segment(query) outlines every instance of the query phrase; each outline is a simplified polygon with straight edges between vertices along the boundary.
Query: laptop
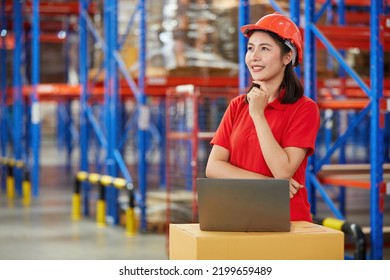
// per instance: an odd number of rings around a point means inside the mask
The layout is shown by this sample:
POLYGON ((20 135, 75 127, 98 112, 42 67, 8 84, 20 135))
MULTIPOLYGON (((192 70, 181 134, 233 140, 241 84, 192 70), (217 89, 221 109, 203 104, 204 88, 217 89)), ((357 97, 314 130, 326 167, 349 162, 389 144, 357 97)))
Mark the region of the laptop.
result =
POLYGON ((198 210, 200 229, 204 231, 252 232, 286 232, 290 231, 290 212, 289 181, 281 179, 227 179, 197 178, 196 184, 198 197, 198 210))

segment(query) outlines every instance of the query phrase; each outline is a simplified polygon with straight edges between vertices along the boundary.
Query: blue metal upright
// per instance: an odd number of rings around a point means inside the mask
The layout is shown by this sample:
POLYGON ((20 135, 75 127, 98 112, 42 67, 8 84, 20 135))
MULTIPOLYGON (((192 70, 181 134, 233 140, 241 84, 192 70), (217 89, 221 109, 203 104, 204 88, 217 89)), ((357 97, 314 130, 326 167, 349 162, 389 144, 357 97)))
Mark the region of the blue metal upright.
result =
POLYGON ((39 163, 40 155, 39 157, 40 149, 40 104, 38 99, 37 86, 39 84, 40 62, 39 64, 40 55, 39 57, 40 49, 40 27, 39 0, 34 0, 32 8, 32 70, 32 74, 31 72, 33 90, 30 97, 31 105, 31 144, 32 148, 31 173, 31 183, 33 192, 33 196, 36 197, 39 195, 39 173, 40 161, 39 163))
MULTIPOLYGON (((345 26, 346 24, 346 8, 345 1, 338 1, 337 9, 337 13, 338 17, 337 16, 339 26, 345 26)), ((339 189, 339 208, 341 213, 345 216, 346 214, 346 202, 345 204, 347 190, 344 186, 340 186, 339 189)), ((345 146, 346 145, 344 145, 340 147, 339 158, 339 163, 344 164, 346 163, 345 146)), ((339 77, 345 80, 345 71, 341 68, 339 72, 339 77)), ((340 50, 340 54, 344 57, 345 57, 345 50, 340 50)), ((343 116, 339 111, 339 116, 341 117, 343 116)), ((339 130, 341 129, 339 126, 339 130)))
POLYGON ((370 214, 371 218, 370 222, 371 232, 370 236, 371 242, 371 259, 383 259, 383 209, 379 206, 383 204, 385 183, 383 182, 384 138, 384 124, 381 120, 380 103, 383 93, 383 85, 384 69, 383 60, 384 54, 383 43, 383 36, 381 36, 381 27, 384 27, 385 21, 383 14, 383 1, 377 0, 372 0, 371 5, 370 32, 371 30, 370 45, 370 70, 371 92, 371 111, 370 156, 370 162, 371 166, 370 177, 371 184, 370 197, 370 214))
MULTIPOLYGON (((328 51, 337 61, 343 70, 348 73, 368 96, 371 102, 360 112, 354 117, 344 134, 339 137, 329 149, 323 157, 315 162, 314 168, 308 171, 308 177, 310 182, 321 194, 337 218, 344 219, 342 214, 332 203, 316 177, 316 173, 321 169, 322 165, 328 162, 332 154, 339 148, 343 146, 346 140, 364 119, 364 117, 370 113, 371 128, 370 137, 370 160, 371 168, 370 181, 371 185, 370 196, 371 255, 371 259, 383 259, 383 214, 380 206, 383 202, 384 185, 383 180, 383 141, 384 141, 382 116, 380 111, 379 104, 382 97, 383 85, 383 38, 380 34, 381 27, 384 23, 382 1, 378 0, 371 1, 370 11, 371 15, 370 26, 371 35, 370 40, 370 59, 371 63, 370 72, 371 89, 362 79, 345 61, 341 52, 336 49, 316 25, 317 22, 320 17, 325 5, 329 5, 330 1, 325 2, 324 6, 316 13, 313 0, 305 0, 305 46, 304 50, 305 72, 305 91, 311 91, 315 94, 315 88, 317 83, 315 69, 316 58, 315 53, 316 49, 315 38, 321 41, 328 51)), ((311 196, 311 204, 315 206, 315 197, 311 196)), ((315 214, 315 207, 312 212, 315 214)))
MULTIPOLYGON (((1 156, 2 158, 6 158, 7 152, 8 137, 6 116, 7 110, 6 98, 7 94, 7 77, 6 60, 7 56, 6 41, 6 37, 8 33, 6 21, 5 5, 6 0, 1 0, 0 19, 0 82, 0 93, 1 97, 0 102, 0 134, 1 156)), ((5 193, 6 187, 6 177, 7 169, 6 165, 1 165, 1 182, 0 180, 1 187, 1 191, 5 193)))
MULTIPOLYGON (((22 76, 21 72, 22 64, 22 57, 24 41, 23 30, 23 17, 22 10, 23 2, 17 0, 13 0, 13 25, 15 41, 15 44, 13 60, 13 126, 12 144, 13 143, 12 147, 15 161, 19 162, 22 161, 23 151, 23 115, 24 103, 22 91, 22 76)), ((21 167, 15 164, 14 169, 14 178, 16 193, 20 196, 22 193, 22 189, 23 171, 21 167)))
MULTIPOLYGON (((118 173, 114 152, 117 148, 117 120, 118 98, 118 77, 117 64, 114 55, 118 48, 117 37, 117 0, 112 0, 108 1, 104 1, 104 28, 106 41, 105 58, 105 79, 104 83, 105 87, 105 119, 107 138, 106 161, 106 168, 107 174, 113 177, 117 177, 118 173)), ((117 209, 118 190, 114 187, 110 187, 107 192, 107 206, 108 222, 114 224, 119 223, 119 214, 117 209)))
MULTIPOLYGON (((80 104, 81 108, 80 113, 80 141, 79 139, 80 147, 80 170, 83 171, 88 172, 89 168, 88 163, 88 125, 87 121, 88 117, 87 113, 88 99, 88 61, 87 62, 88 55, 87 48, 88 50, 87 33, 87 23, 85 17, 81 16, 87 12, 88 4, 89 0, 81 0, 79 6, 80 13, 79 22, 79 75, 81 91, 80 94, 80 104)), ((82 182, 82 193, 83 197, 82 199, 84 207, 83 208, 83 215, 88 216, 89 214, 89 191, 90 185, 86 182, 82 182)))
POLYGON ((161 100, 159 104, 158 113, 159 118, 157 119, 158 130, 161 136, 161 138, 159 142, 159 145, 161 153, 160 164, 159 163, 160 169, 159 167, 160 187, 164 190, 166 190, 166 126, 165 122, 166 116, 166 104, 165 100, 161 100))
MULTIPOLYGON (((316 83, 317 85, 316 76, 316 61, 315 38, 313 34, 306 24, 314 21, 315 14, 315 10, 314 1, 306 1, 305 6, 304 15, 306 23, 305 22, 304 37, 304 56, 303 54, 304 62, 304 91, 306 95, 314 99, 316 98, 316 83)), ((315 188, 314 189, 315 182, 312 182, 312 180, 307 180, 306 185, 308 191, 309 199, 311 203, 311 213, 315 215, 316 211, 315 188)), ((315 159, 313 155, 309 160, 307 173, 313 172, 312 171, 315 159)), ((306 176, 306 178, 310 178, 310 176, 306 176)))
MULTIPOLYGON (((122 139, 126 139, 126 136, 119 133, 122 120, 118 115, 122 112, 119 98, 119 86, 118 71, 119 69, 129 87, 133 92, 138 104, 137 110, 139 134, 138 132, 139 155, 139 188, 141 195, 136 197, 138 204, 141 209, 141 230, 146 230, 146 133, 149 128, 150 113, 147 105, 144 91, 145 87, 146 43, 146 14, 145 1, 139 1, 135 13, 140 13, 139 25, 141 30, 140 34, 139 57, 139 86, 132 78, 119 52, 120 45, 117 32, 118 6, 117 1, 104 1, 103 9, 104 21, 103 19, 105 39, 100 36, 86 10, 87 2, 83 1, 83 7, 80 11, 80 80, 82 87, 81 108, 82 112, 80 117, 81 125, 80 139, 81 155, 81 169, 85 172, 88 168, 88 143, 87 122, 96 134, 100 147, 105 150, 105 173, 116 178, 120 172, 131 189, 133 185, 133 181, 122 155, 123 145, 122 139), (87 66, 86 60, 87 56, 86 38, 87 28, 93 37, 101 47, 104 53, 105 78, 104 83, 105 88, 104 99, 104 128, 100 127, 98 121, 88 103, 87 66)), ((108 189, 106 196, 107 200, 107 222, 115 224, 119 223, 118 198, 118 189, 108 189)), ((84 205, 88 205, 88 198, 84 201, 84 205)), ((133 24, 134 14, 129 21, 133 24)), ((85 192, 88 193, 90 189, 86 188, 85 192)))
POLYGON ((300 13, 301 15, 300 6, 300 0, 291 0, 290 3, 290 17, 293 22, 298 26, 300 26, 300 13))
MULTIPOLYGON (((246 66, 245 61, 245 55, 247 47, 247 39, 243 36, 242 36, 241 32, 238 32, 239 36, 238 40, 239 62, 239 94, 245 94, 249 84, 250 77, 249 72, 246 66)), ((239 0, 239 14, 238 16, 239 20, 239 24, 238 28, 249 23, 250 19, 250 5, 249 7, 250 1, 248 0, 239 0)))
MULTIPOLYGON (((301 15, 300 6, 300 0, 291 0, 290 3, 290 17, 292 20, 298 27, 301 26, 300 21, 300 13, 301 15)), ((296 68, 295 66, 295 71, 299 78, 301 78, 302 74, 301 73, 301 66, 297 66, 296 68)))
POLYGON ((139 188, 141 195, 140 207, 141 213, 141 222, 140 226, 142 231, 146 231, 147 224, 146 217, 146 190, 147 192, 146 169, 147 165, 146 160, 147 130, 149 129, 150 113, 149 107, 146 104, 145 86, 146 64, 146 52, 147 48, 146 43, 146 32, 147 28, 146 21, 146 0, 139 0, 139 7, 140 16, 139 27, 140 31, 139 46, 139 68, 138 85, 140 97, 139 100, 138 113, 138 165, 138 172, 139 188))
MULTIPOLYGON (((57 138, 58 148, 61 150, 65 150, 66 154, 66 169, 69 174, 71 171, 71 158, 73 147, 73 136, 72 131, 73 125, 73 121, 71 109, 72 102, 71 100, 67 100, 63 102, 58 102, 57 109, 57 138)), ((70 57, 70 50, 72 38, 74 36, 73 32, 70 27, 70 20, 68 16, 66 19, 66 27, 65 29, 66 39, 64 43, 65 61, 65 68, 66 70, 65 79, 68 84, 71 82, 69 77, 70 57)))

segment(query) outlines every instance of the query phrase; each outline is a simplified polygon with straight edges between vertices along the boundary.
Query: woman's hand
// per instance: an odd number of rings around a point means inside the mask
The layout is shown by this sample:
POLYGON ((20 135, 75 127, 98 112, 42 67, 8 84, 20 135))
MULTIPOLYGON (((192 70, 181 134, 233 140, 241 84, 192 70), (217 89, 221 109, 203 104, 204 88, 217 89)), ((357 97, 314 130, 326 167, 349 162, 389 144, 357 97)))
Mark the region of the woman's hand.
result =
POLYGON ((264 115, 264 111, 268 103, 269 98, 269 94, 267 90, 264 85, 259 83, 260 82, 254 82, 254 87, 253 85, 250 91, 247 95, 247 100, 249 104, 249 112, 251 117, 253 118, 257 116, 264 115))
POLYGON ((304 188, 304 186, 300 184, 292 178, 290 180, 290 198, 293 198, 301 188, 304 188))

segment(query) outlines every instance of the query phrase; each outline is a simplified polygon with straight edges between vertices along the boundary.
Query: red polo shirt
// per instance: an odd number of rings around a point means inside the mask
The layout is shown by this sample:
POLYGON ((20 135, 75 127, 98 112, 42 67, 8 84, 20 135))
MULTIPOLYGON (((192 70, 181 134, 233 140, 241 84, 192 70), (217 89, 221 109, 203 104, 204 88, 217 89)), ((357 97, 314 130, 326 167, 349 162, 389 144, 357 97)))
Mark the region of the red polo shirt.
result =
MULTIPOLYGON (((308 153, 297 170, 293 177, 296 181, 305 186, 305 174, 308 158, 314 151, 315 143, 320 123, 320 116, 318 106, 312 99, 305 96, 293 104, 281 104, 278 98, 265 107, 265 116, 276 140, 282 148, 289 147, 293 147, 308 148, 308 153)), ((244 101, 245 95, 240 95, 232 100, 227 109, 211 143, 221 146, 229 150, 230 154, 229 162, 238 167, 271 177, 273 176, 265 161, 262 153, 260 147, 253 122, 249 114, 248 105, 244 101)), ((290 204, 292 221, 301 220, 311 221, 310 206, 308 200, 307 189, 303 188, 291 199, 290 204)))

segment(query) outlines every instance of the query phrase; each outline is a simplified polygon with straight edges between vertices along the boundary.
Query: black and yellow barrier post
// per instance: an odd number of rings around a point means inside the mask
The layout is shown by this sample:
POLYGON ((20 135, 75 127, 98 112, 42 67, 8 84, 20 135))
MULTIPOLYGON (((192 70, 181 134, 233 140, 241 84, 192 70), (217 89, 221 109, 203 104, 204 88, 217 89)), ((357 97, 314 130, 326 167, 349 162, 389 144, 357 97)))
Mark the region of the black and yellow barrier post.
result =
POLYGON ((84 171, 79 171, 81 172, 78 172, 76 177, 74 187, 74 191, 72 197, 72 220, 76 220, 74 221, 80 220, 81 216, 81 182, 86 181, 88 177, 88 173, 84 171))
POLYGON ((129 183, 127 183, 125 179, 121 178, 115 178, 113 181, 113 186, 119 189, 122 189, 126 187, 129 193, 129 204, 127 208, 126 209, 125 217, 126 236, 130 237, 135 235, 136 233, 136 224, 135 219, 134 204, 133 185, 129 183))
POLYGON ((135 207, 135 200, 134 189, 132 184, 128 183, 126 186, 128 193, 129 199, 128 203, 128 207, 126 210, 126 235, 129 236, 135 236, 136 234, 136 228, 137 228, 134 209, 135 207))
POLYGON ((107 175, 102 175, 104 176, 101 176, 98 184, 98 188, 99 196, 97 201, 96 220, 98 226, 101 227, 105 227, 106 225, 106 203, 105 199, 106 187, 110 186, 112 183, 112 177, 107 175))
POLYGON ((323 218, 313 217, 313 222, 322 225, 326 227, 332 228, 343 232, 352 238, 355 246, 354 255, 354 259, 359 260, 366 260, 366 243, 365 236, 360 226, 356 224, 352 223, 348 223, 343 220, 341 220, 334 218, 323 218))
POLYGON ((24 162, 20 160, 11 159, 5 158, 1 158, 1 165, 6 166, 6 191, 8 200, 13 200, 16 195, 16 189, 14 177, 14 168, 23 169, 23 179, 21 192, 22 198, 22 202, 24 206, 29 206, 31 203, 31 186, 30 175, 28 170, 24 162))
POLYGON ((15 184, 13 174, 13 167, 15 162, 13 159, 9 159, 4 161, 7 163, 7 176, 6 183, 7 197, 10 201, 11 200, 15 198, 15 184))
MULTIPOLYGON (((24 174, 23 172, 22 185, 20 186, 16 186, 15 184, 15 190, 16 190, 18 195, 21 196, 23 196, 23 186, 24 178, 24 174)), ((21 170, 23 169, 25 165, 23 161, 21 160, 15 160, 15 168, 19 169, 17 170, 21 170)))
POLYGON ((31 202, 31 188, 30 173, 27 169, 26 167, 24 170, 23 182, 22 185, 23 203, 24 206, 30 206, 31 202))
POLYGON ((126 236, 134 236, 136 233, 136 227, 135 210, 134 212, 135 205, 135 201, 134 190, 133 185, 122 178, 116 178, 106 175, 102 175, 95 173, 89 173, 82 171, 77 173, 75 182, 75 186, 73 195, 72 200, 72 216, 73 220, 79 220, 81 216, 81 182, 88 180, 89 183, 93 184, 98 186, 98 192, 99 196, 97 201, 96 216, 96 221, 98 226, 102 227, 106 227, 106 187, 112 186, 118 189, 122 189, 126 188, 128 192, 129 199, 128 206, 126 209, 126 236))
POLYGON ((5 163, 3 157, 0 156, 0 173, 1 171, 0 180, 0 194, 5 193, 6 189, 6 182, 3 183, 3 178, 5 178, 7 172, 5 163))

